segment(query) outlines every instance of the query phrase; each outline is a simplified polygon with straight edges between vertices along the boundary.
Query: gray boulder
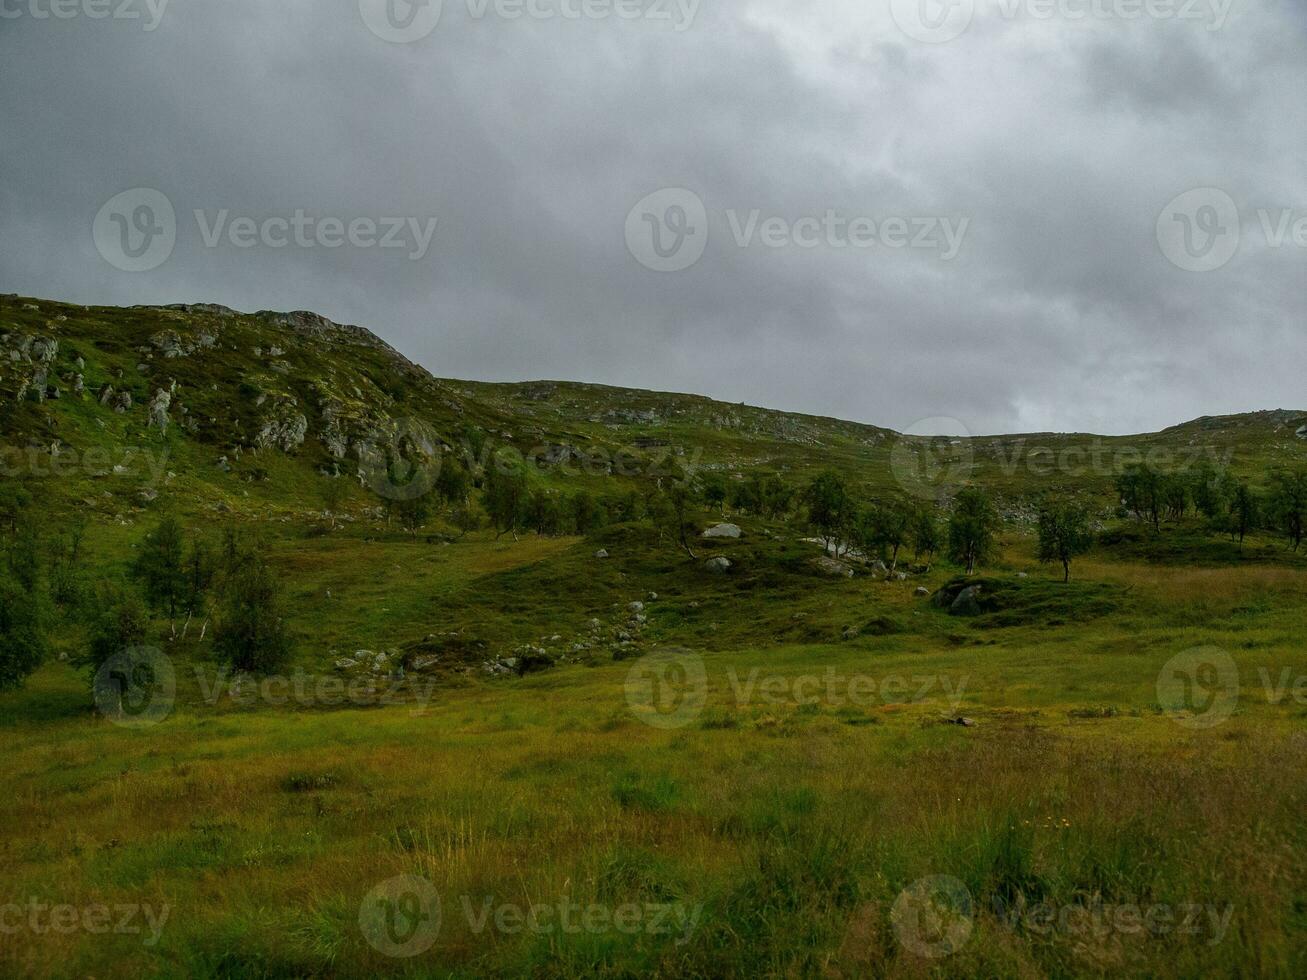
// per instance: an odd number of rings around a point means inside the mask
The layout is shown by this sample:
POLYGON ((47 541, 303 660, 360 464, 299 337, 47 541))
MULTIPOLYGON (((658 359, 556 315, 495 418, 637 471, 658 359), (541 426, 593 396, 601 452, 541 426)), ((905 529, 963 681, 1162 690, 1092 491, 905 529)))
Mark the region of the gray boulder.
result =
POLYGON ((702 537, 709 540, 718 539, 738 539, 742 536, 742 531, 740 527, 734 524, 728 523, 721 523, 703 532, 702 537))
POLYGON ((718 556, 707 561, 705 565, 706 570, 713 574, 726 574, 731 569, 732 565, 730 560, 722 556, 718 556))
POLYGON ((849 565, 831 558, 824 556, 812 559, 812 567, 822 574, 831 577, 852 578, 854 574, 852 569, 849 565))
POLYGON ((949 608, 950 615, 967 616, 973 616, 978 615, 983 611, 979 601, 982 590, 981 585, 973 585, 962 590, 949 608))

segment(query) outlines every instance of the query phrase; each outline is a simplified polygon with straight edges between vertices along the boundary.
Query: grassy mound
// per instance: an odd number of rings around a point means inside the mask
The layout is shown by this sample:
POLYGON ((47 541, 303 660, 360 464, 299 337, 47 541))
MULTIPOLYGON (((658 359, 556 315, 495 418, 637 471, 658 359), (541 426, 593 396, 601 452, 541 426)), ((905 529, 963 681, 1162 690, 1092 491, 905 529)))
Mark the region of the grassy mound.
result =
POLYGON ((1118 585, 1098 582, 1060 582, 1046 579, 990 576, 956 577, 940 588, 932 603, 948 611, 963 590, 974 587, 978 588, 972 607, 977 625, 988 628, 1034 625, 1054 626, 1091 620, 1111 614, 1123 607, 1128 590, 1118 585))

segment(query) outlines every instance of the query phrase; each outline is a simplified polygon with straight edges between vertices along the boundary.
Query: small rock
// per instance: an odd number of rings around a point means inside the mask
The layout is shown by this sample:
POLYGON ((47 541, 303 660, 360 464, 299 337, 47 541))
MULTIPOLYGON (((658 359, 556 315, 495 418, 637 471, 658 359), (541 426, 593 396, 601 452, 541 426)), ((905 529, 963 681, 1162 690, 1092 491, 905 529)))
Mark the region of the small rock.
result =
POLYGON ((914 595, 918 597, 928 597, 932 594, 929 589, 923 586, 919 586, 914 591, 914 595))
POLYGON ((714 574, 726 574, 732 567, 731 561, 723 556, 718 556, 707 561, 705 565, 706 570, 714 574))
POLYGON ((594 556, 597 559, 605 559, 609 558, 609 552, 605 549, 599 549, 594 556))

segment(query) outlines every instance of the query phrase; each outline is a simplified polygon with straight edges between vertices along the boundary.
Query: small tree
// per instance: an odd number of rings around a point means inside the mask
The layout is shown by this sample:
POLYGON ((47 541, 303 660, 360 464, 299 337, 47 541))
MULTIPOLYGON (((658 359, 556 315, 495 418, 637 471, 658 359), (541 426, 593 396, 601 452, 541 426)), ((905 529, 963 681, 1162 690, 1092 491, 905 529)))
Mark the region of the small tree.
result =
POLYGON ((397 501, 394 506, 402 528, 410 533, 411 537, 416 539, 418 531, 422 529, 430 518, 432 513, 432 506, 430 497, 428 493, 424 493, 397 501))
POLYGON ((906 507, 897 501, 874 507, 873 514, 873 522, 875 538, 879 545, 887 554, 890 559, 890 571, 896 570, 899 552, 909 539, 911 515, 906 507))
POLYGON ((216 573, 216 562, 209 546, 204 540, 197 536, 193 539, 185 561, 184 570, 186 576, 184 606, 187 616, 187 621, 182 634, 184 638, 189 628, 190 622, 198 615, 205 615, 205 620, 201 632, 201 640, 207 630, 208 593, 216 573))
POLYGON ((17 688, 22 685, 26 678, 40 666, 46 654, 46 644, 39 604, 33 594, 29 592, 9 573, 0 569, 0 691, 17 688))
POLYGON ((74 665, 88 667, 95 701, 103 709, 121 714, 123 699, 133 679, 113 670, 102 672, 101 668, 113 658, 125 657, 121 665, 128 674, 134 670, 125 656, 140 648, 145 642, 149 626, 149 611, 136 593, 122 591, 115 587, 102 588, 98 598, 99 612, 91 626, 89 646, 86 653, 74 659, 74 665))
POLYGON ((1235 485, 1229 508, 1229 530, 1232 540, 1237 538, 1241 552, 1246 534, 1256 527, 1260 516, 1260 500, 1244 480, 1235 485))
POLYGON ((1195 474, 1192 493, 1195 506, 1199 513, 1210 520, 1217 521, 1223 520, 1229 509, 1229 503, 1234 489, 1229 475, 1206 462, 1195 474))
POLYGON ((225 583, 220 615, 215 628, 215 647, 236 670, 266 673, 278 669, 290 657, 291 645, 282 611, 277 581, 263 560, 255 559, 240 566, 225 583))
POLYGON ((345 493, 344 482, 338 477, 327 477, 321 486, 321 493, 325 511, 330 521, 331 528, 335 530, 337 526, 337 518, 345 493))
POLYGON ((572 524, 577 534, 584 535, 600 526, 601 522, 601 515, 599 507, 592 495, 586 491, 582 490, 572 496, 568 504, 568 508, 572 524))
POLYGON ((436 492, 443 505, 451 510, 465 503, 471 491, 472 479, 468 469, 451 459, 444 461, 437 476, 435 487, 436 492))
POLYGON ((163 519, 155 529, 147 534, 131 569, 133 576, 141 582, 149 602, 168 616, 170 620, 175 620, 178 608, 185 598, 187 577, 183 568, 183 532, 179 522, 171 516, 163 519))
POLYGON ((496 539, 511 531, 516 541, 516 529, 521 526, 528 496, 527 474, 520 465, 500 460, 492 460, 486 471, 484 481, 484 504, 491 522, 496 531, 496 539))
POLYGON ((483 519, 481 511, 474 501, 469 499, 455 505, 450 513, 450 520, 460 533, 460 539, 470 532, 478 530, 483 525, 483 519))
POLYGON ((526 509, 526 521, 537 535, 554 535, 559 532, 561 523, 561 514, 556 497, 542 489, 536 489, 529 494, 526 509))
POLYGON ((705 474, 702 479, 702 494, 705 504, 710 508, 716 509, 723 516, 728 493, 728 487, 724 477, 719 473, 714 472, 705 474))
POLYGON ((918 562, 924 557, 927 567, 940 546, 940 530, 935 508, 932 503, 917 508, 912 516, 909 531, 910 539, 918 562))
POLYGON ((1055 502, 1045 506, 1039 513, 1037 529, 1038 538, 1037 557, 1042 563, 1060 562, 1064 570, 1064 582, 1069 582, 1071 560, 1088 551, 1093 542, 1089 513, 1084 507, 1073 503, 1055 502))
POLYGON ((981 490, 974 488, 965 488, 958 493, 949 523, 949 555, 952 560, 964 566, 968 575, 973 574, 977 565, 987 560, 993 552, 995 536, 1000 526, 1000 519, 989 497, 981 490))
POLYGON ((830 469, 818 475, 805 490, 804 501, 807 505, 809 522, 820 534, 828 551, 835 545, 837 553, 841 539, 848 531, 854 517, 852 501, 844 480, 839 474, 830 469))
POLYGON ((692 560, 696 560, 696 556, 689 542, 689 534, 693 529, 690 519, 690 515, 694 494, 688 478, 670 478, 661 488, 656 514, 664 523, 673 538, 692 560))
POLYGON ((1153 524, 1155 532, 1160 531, 1160 519, 1165 506, 1164 501, 1164 479, 1156 470, 1147 465, 1136 465, 1127 468, 1117 479, 1117 487, 1123 506, 1140 521, 1146 520, 1153 524))
POLYGON ((1268 509, 1277 529, 1283 533, 1292 549, 1296 552, 1301 545, 1307 520, 1307 471, 1293 472, 1280 472, 1273 475, 1268 509))
POLYGON ((93 677, 105 662, 129 649, 142 645, 145 641, 149 626, 149 612, 137 594, 113 587, 101 589, 98 599, 99 612, 91 626, 88 653, 74 661, 78 666, 89 666, 93 677))

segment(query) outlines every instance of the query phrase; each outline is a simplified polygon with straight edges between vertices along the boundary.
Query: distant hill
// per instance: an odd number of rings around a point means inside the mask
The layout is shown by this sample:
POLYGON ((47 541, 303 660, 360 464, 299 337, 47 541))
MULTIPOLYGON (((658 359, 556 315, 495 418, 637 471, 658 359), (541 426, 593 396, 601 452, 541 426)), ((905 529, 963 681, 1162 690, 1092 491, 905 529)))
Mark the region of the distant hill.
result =
POLYGON ((539 460, 540 479, 562 485, 614 478, 628 481, 674 463, 739 475, 752 470, 774 471, 797 481, 826 466, 837 467, 875 491, 898 489, 943 496, 963 480, 976 480, 1012 501, 1046 489, 1106 492, 1115 468, 1138 457, 1175 468, 1213 459, 1258 479, 1269 467, 1307 461, 1307 412, 1281 410, 1194 420, 1156 433, 1122 437, 1048 433, 921 441, 872 425, 720 402, 701 396, 552 381, 494 384, 436 378, 365 328, 338 324, 310 312, 244 314, 213 304, 123 308, 90 307, 6 295, 0 298, 0 439, 7 478, 41 478, 52 465, 63 470, 53 495, 96 503, 129 489, 140 475, 121 455, 134 448, 141 459, 167 459, 168 479, 144 492, 170 492, 204 506, 314 508, 321 474, 360 475, 361 463, 406 434, 442 454, 508 446, 539 460))

